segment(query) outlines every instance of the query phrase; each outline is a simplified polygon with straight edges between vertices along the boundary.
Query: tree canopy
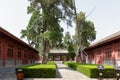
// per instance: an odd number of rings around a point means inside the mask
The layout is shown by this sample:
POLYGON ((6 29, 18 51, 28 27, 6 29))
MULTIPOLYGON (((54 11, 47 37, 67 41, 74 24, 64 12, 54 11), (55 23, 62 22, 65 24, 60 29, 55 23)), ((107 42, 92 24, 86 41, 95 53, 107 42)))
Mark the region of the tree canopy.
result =
POLYGON ((60 21, 62 20, 66 22, 67 24, 67 25, 71 26, 72 19, 74 15, 74 7, 73 0, 27 0, 31 3, 30 4, 28 7, 28 14, 31 14, 32 12, 32 16, 29 22, 28 26, 26 30, 23 30, 21 31, 23 39, 25 37, 26 37, 28 41, 31 45, 38 46, 43 45, 43 49, 42 54, 44 53, 43 59, 43 63, 46 63, 48 55, 50 48, 56 45, 56 44, 60 44, 62 40, 62 34, 63 30, 60 25, 60 21), (37 42, 38 44, 35 43, 37 42))
POLYGON ((83 48, 89 45, 91 40, 92 42, 95 38, 96 33, 93 22, 91 21, 87 21, 85 15, 85 13, 81 12, 77 14, 76 13, 77 21, 75 18, 75 0, 27 0, 31 3, 30 4, 27 9, 28 10, 28 14, 32 14, 32 15, 29 21, 27 28, 21 31, 22 36, 21 37, 21 38, 25 38, 27 39, 29 44, 34 47, 38 49, 43 56, 43 63, 46 63, 48 55, 49 52, 51 48, 61 46, 63 46, 62 42, 63 34, 63 29, 60 24, 61 20, 62 21, 66 22, 67 26, 72 26, 72 22, 74 18, 74 22, 78 24, 76 27, 76 32, 74 36, 74 39, 71 39, 71 37, 69 33, 66 33, 66 35, 64 39, 63 43, 66 43, 65 46, 68 50, 72 50, 70 52, 71 54, 73 50, 78 47, 75 47, 76 48, 70 47, 74 45, 75 46, 79 43, 79 39, 81 43, 82 44, 78 44, 83 46, 83 48), (80 36, 80 39, 79 38, 78 36, 80 36))
MULTIPOLYGON (((78 41, 78 35, 79 35, 81 39, 80 40, 81 40, 81 44, 83 48, 88 47, 90 44, 90 42, 95 40, 96 38, 96 33, 94 25, 95 24, 91 21, 86 20, 85 13, 81 12, 77 14, 78 24, 79 25, 75 27, 75 32, 74 39, 76 43, 77 44, 79 40, 78 41), (79 34, 78 32, 79 29, 79 34)), ((76 23, 76 20, 73 21, 76 23)))

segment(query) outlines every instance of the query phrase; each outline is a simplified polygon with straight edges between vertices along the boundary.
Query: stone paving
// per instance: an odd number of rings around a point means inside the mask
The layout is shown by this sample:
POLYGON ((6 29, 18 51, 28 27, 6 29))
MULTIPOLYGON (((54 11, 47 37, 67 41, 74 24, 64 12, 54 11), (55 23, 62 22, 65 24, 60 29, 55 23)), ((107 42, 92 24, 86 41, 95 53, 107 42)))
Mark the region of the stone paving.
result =
MULTIPOLYGON (((79 72, 76 71, 70 68, 65 65, 61 64, 57 64, 57 71, 56 78, 26 78, 23 80, 99 80, 97 79, 92 79, 87 77, 79 72)), ((0 80, 18 80, 16 79, 15 68, 11 68, 13 67, 9 68, 0 68, 0 80)), ((117 80, 115 79, 102 79, 105 80, 117 80)))
POLYGON ((16 80, 15 67, 8 67, 6 68, 0 68, 0 80, 16 80))

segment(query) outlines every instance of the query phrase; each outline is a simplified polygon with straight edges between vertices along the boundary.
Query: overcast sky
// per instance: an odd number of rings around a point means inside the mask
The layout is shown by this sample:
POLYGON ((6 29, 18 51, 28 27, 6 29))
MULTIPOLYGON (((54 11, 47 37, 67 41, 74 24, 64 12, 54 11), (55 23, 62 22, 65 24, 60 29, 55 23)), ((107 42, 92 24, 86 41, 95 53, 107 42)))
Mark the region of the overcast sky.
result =
MULTIPOLYGON (((93 8, 95 8, 93 12, 87 17, 87 20, 90 20, 94 22, 97 33, 96 41, 101 39, 118 31, 120 31, 120 0, 74 0, 76 1, 77 11, 78 12, 82 11, 86 13, 87 16, 90 12, 91 12, 93 8)), ((19 38, 21 34, 20 33, 21 29, 25 29, 27 25, 30 18, 30 15, 27 14, 27 7, 29 4, 30 3, 26 0, 0 0, 0 26, 5 29, 19 38)), ((73 33, 74 35, 74 28, 65 28, 65 31, 70 31, 72 35, 73 33)), ((66 27, 65 24, 63 24, 61 25, 66 27)))

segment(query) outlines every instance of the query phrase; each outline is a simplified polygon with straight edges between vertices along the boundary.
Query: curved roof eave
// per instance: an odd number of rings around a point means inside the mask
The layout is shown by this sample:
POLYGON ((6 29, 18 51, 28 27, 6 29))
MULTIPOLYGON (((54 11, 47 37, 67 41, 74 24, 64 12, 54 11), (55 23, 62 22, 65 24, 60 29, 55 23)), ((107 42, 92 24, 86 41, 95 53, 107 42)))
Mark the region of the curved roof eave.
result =
POLYGON ((102 45, 115 40, 118 39, 120 39, 120 31, 119 31, 115 33, 100 40, 96 42, 91 44, 89 47, 85 48, 85 50, 88 50, 102 45))
POLYGON ((1 32, 11 38, 15 40, 29 48, 38 53, 38 51, 26 43, 15 36, 7 31, 1 27, 0 28, 0 32, 1 32))

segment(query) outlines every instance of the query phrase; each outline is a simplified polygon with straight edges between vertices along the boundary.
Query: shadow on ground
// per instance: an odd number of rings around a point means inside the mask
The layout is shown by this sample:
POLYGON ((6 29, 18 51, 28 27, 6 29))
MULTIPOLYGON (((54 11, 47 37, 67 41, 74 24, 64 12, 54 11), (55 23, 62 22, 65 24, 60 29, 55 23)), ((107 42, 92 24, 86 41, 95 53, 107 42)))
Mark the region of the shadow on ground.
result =
POLYGON ((56 78, 62 78, 61 73, 59 71, 60 68, 57 66, 56 74, 56 78))

